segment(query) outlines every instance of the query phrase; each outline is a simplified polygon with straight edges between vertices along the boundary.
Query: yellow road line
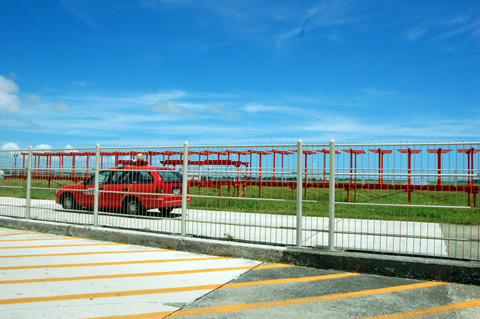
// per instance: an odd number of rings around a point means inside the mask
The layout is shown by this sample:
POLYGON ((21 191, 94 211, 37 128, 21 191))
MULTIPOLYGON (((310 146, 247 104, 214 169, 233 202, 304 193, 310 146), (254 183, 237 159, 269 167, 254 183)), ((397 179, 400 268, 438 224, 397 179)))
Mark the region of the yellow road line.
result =
POLYGON ((18 255, 0 256, 0 258, 14 258, 35 257, 44 257, 63 256, 67 256, 88 255, 92 255, 115 254, 133 253, 156 252, 169 252, 173 250, 163 249, 153 249, 151 250, 147 250, 125 251, 115 251, 93 252, 89 252, 67 253, 63 253, 41 254, 18 255))
POLYGON ((211 260, 222 259, 229 259, 225 257, 203 257, 201 258, 188 258, 172 259, 150 260, 124 261, 118 262, 111 262, 89 263, 65 264, 41 265, 18 266, 8 267, 0 267, 0 270, 11 270, 32 269, 55 268, 81 267, 107 266, 117 265, 140 264, 157 263, 161 263, 193 261, 211 260))
POLYGON ((81 280, 111 279, 122 278, 151 276, 172 275, 199 273, 222 271, 244 270, 253 269, 251 268, 260 269, 280 268, 289 267, 293 266, 282 264, 273 264, 271 265, 261 265, 257 267, 253 266, 230 267, 220 268, 199 269, 174 271, 156 272, 146 273, 124 274, 107 275, 89 276, 70 277, 50 278, 21 279, 19 280, 10 280, 0 281, 0 284, 14 284, 46 282, 76 281, 81 280))
POLYGON ((7 236, 13 236, 17 235, 30 236, 46 235, 46 233, 27 232, 23 232, 25 233, 18 233, 4 234, 0 234, 0 237, 7 236))
POLYGON ((218 288, 222 285, 214 284, 212 285, 208 285, 184 287, 180 287, 166 288, 142 290, 123 291, 99 293, 90 293, 67 295, 37 297, 6 299, 0 300, 0 305, 15 304, 30 303, 39 302, 62 301, 69 300, 88 299, 132 296, 153 294, 170 293, 191 291, 200 290, 210 290, 218 288))
POLYGON ((68 240, 79 239, 81 238, 69 237, 58 237, 54 238, 41 238, 23 239, 16 239, 0 240, 0 242, 14 242, 31 241, 40 241, 59 240, 68 240))
MULTIPOLYGON (((253 266, 243 266, 239 267, 210 268, 204 269, 183 270, 173 271, 155 272, 145 273, 123 274, 89 276, 68 277, 54 278, 39 278, 33 279, 11 280, 0 281, 0 284, 12 284, 35 283, 55 282, 68 281, 90 280, 105 279, 131 278, 134 277, 160 276, 169 275, 177 275, 199 273, 242 270, 246 270, 251 269, 256 267, 253 266)), ((281 268, 286 267, 289 265, 275 264, 277 265, 260 266, 255 269, 277 268, 281 268)))
POLYGON ((334 279, 346 277, 357 276, 361 274, 355 273, 342 273, 340 274, 335 274, 319 276, 304 277, 292 278, 286 278, 269 280, 249 282, 244 282, 227 284, 221 288, 223 289, 254 286, 261 285, 267 285, 284 283, 301 282, 306 282, 322 280, 330 279, 334 279))
POLYGON ((258 266, 254 269, 261 269, 278 268, 289 268, 294 267, 293 265, 285 264, 270 264, 264 265, 266 264, 262 264, 258 266))
POLYGON ((415 310, 395 313, 365 318, 363 319, 401 319, 416 318, 435 315, 446 313, 469 308, 480 307, 480 299, 476 299, 478 300, 474 300, 445 305, 415 310))
POLYGON ((94 246, 113 245, 123 245, 125 244, 117 243, 102 243, 98 244, 81 244, 61 245, 51 245, 31 246, 25 246, 5 247, 0 247, 0 249, 26 249, 33 248, 31 249, 38 248, 50 248, 69 247, 73 247, 90 246, 94 246))
POLYGON ((270 308, 305 304, 314 303, 332 300, 337 300, 349 298, 389 293, 444 285, 448 283, 436 282, 428 282, 426 283, 422 283, 398 286, 368 290, 353 292, 327 295, 310 297, 253 303, 214 307, 181 310, 174 312, 162 312, 130 315, 90 318, 91 319, 107 319, 132 319, 130 318, 144 319, 163 318, 167 315, 169 318, 220 313, 224 313, 249 310, 270 308))
MULTIPOLYGON (((0 300, 0 305, 28 303, 40 302, 59 301, 69 300, 102 298, 131 296, 166 293, 182 292, 202 290, 211 290, 220 288, 224 284, 212 284, 210 285, 205 285, 181 287, 163 288, 142 290, 122 291, 99 293, 90 293, 67 295, 35 297, 7 299, 0 300)), ((252 286, 251 282, 244 283, 238 283, 238 285, 227 287, 229 286, 224 286, 226 288, 233 288, 252 286)), ((311 281, 316 280, 321 280, 322 275, 317 277, 311 277, 311 281)), ((271 280, 269 284, 281 283, 281 280, 271 280)), ((260 281, 260 285, 264 285, 266 281, 260 281)), ((300 280, 304 278, 296 278, 300 280)))

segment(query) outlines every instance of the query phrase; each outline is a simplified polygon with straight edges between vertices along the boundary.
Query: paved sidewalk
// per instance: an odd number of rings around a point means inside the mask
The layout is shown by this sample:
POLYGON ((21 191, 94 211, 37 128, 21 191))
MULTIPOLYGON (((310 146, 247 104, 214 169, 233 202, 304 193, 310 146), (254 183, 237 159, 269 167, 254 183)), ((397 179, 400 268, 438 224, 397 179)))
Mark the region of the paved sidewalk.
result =
POLYGON ((251 318, 255 319, 276 318, 371 318, 417 318, 427 316, 431 318, 480 318, 480 286, 463 285, 437 281, 425 281, 369 275, 361 273, 299 267, 278 263, 268 263, 245 259, 230 258, 94 240, 14 229, 0 228, 0 318, 10 319, 23 318, 39 319, 62 318, 116 319, 143 318, 251 318))
POLYGON ((212 256, 86 239, 0 228, 0 318, 82 318, 154 312, 172 312, 221 286, 261 263, 257 261, 212 256))

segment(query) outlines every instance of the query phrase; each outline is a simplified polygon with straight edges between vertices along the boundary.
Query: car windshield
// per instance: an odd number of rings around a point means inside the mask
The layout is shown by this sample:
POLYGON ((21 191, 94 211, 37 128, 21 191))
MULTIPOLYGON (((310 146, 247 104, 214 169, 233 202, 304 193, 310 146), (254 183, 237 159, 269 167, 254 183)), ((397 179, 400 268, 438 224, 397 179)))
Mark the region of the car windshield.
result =
POLYGON ((170 170, 158 170, 158 172, 162 179, 164 183, 181 183, 182 181, 182 174, 176 171, 170 170))

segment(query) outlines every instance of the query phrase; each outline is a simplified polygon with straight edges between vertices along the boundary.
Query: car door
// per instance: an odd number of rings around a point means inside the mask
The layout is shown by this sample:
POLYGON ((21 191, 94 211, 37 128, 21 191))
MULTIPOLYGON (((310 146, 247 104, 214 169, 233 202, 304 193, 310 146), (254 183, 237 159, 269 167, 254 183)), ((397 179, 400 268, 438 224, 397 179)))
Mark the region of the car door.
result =
MULTIPOLYGON (((91 175, 84 183, 84 187, 83 191, 78 192, 77 202, 80 206, 87 207, 93 207, 94 205, 95 178, 95 175, 91 175)), ((104 186, 109 182, 111 175, 111 171, 100 171, 99 174, 99 191, 100 189, 99 198, 99 207, 102 202, 104 194, 101 190, 103 190, 104 186)))
POLYGON ((130 171, 123 170, 117 169, 119 170, 114 169, 108 183, 104 184, 102 188, 103 190, 101 198, 100 205, 102 208, 111 209, 117 209, 122 208, 123 199, 130 190, 130 171))
POLYGON ((155 193, 155 187, 154 180, 152 176, 151 172, 144 170, 139 170, 137 171, 132 171, 130 175, 131 184, 130 187, 130 193, 133 193, 133 195, 140 199, 141 203, 146 207, 149 208, 152 206, 151 199, 152 195, 145 195, 155 193))

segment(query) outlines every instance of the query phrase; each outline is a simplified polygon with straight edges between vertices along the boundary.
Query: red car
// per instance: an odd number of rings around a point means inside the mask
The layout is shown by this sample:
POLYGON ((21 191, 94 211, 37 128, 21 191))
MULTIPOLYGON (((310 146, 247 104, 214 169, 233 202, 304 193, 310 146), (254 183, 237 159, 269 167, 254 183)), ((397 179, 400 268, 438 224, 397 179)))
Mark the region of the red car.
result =
MULTIPOLYGON (((119 161, 123 166, 114 167, 107 170, 99 171, 99 208, 103 210, 122 210, 128 214, 144 214, 148 210, 157 208, 164 213, 168 213, 173 209, 182 205, 182 181, 183 177, 181 173, 170 168, 146 166, 147 162, 140 160, 135 161, 119 161)), ((91 175, 81 183, 62 187, 57 191, 55 198, 57 203, 67 210, 94 207, 94 197, 95 175, 91 175)), ((191 198, 187 198, 187 203, 191 203, 191 198)))

